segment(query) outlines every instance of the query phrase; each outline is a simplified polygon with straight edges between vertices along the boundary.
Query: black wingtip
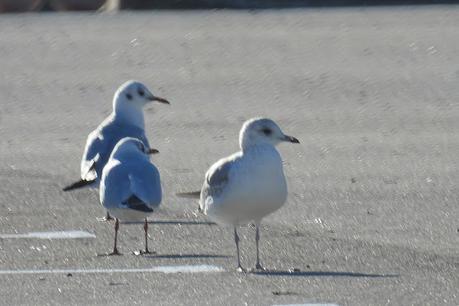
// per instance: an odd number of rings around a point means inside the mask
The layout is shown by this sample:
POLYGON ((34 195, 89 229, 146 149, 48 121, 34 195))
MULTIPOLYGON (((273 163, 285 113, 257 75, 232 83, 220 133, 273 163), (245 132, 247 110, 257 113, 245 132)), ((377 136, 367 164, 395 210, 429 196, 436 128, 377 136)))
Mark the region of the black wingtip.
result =
POLYGON ((135 210, 144 212, 149 213, 153 212, 153 209, 150 207, 144 202, 141 199, 134 195, 131 196, 131 197, 124 202, 122 203, 124 204, 129 208, 135 210))
POLYGON ((64 191, 70 191, 76 189, 77 189, 90 185, 96 181, 94 180, 89 181, 85 180, 81 180, 67 186, 62 189, 64 191))
POLYGON ((179 197, 186 198, 200 198, 201 191, 195 191, 193 192, 189 192, 177 193, 175 194, 179 197))

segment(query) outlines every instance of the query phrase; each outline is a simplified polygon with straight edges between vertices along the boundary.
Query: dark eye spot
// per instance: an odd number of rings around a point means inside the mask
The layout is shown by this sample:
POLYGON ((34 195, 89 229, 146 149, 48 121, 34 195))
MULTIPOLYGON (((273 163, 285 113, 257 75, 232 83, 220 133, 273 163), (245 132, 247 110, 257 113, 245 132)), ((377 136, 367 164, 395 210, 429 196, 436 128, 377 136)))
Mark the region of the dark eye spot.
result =
POLYGON ((132 98, 133 98, 131 94, 127 93, 126 96, 126 97, 128 100, 132 100, 132 98))
POLYGON ((140 88, 139 90, 138 88, 138 93, 140 96, 144 96, 145 94, 144 90, 140 88))
POLYGON ((268 136, 272 134, 272 130, 268 128, 263 128, 262 131, 266 136, 268 136))

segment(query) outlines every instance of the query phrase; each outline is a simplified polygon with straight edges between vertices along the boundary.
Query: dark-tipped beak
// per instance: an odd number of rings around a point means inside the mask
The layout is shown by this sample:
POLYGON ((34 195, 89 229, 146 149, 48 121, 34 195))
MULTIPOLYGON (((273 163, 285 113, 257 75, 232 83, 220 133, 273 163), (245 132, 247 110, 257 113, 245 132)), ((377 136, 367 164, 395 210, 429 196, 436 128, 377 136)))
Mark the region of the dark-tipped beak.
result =
POLYGON ((150 101, 155 101, 166 104, 170 104, 171 103, 167 100, 163 98, 155 96, 152 96, 150 99, 150 101))
POLYGON ((159 150, 155 149, 151 148, 153 149, 149 149, 147 152, 148 155, 156 154, 160 153, 159 150))
POLYGON ((284 141, 294 143, 300 143, 298 139, 292 136, 285 135, 284 140, 284 141))

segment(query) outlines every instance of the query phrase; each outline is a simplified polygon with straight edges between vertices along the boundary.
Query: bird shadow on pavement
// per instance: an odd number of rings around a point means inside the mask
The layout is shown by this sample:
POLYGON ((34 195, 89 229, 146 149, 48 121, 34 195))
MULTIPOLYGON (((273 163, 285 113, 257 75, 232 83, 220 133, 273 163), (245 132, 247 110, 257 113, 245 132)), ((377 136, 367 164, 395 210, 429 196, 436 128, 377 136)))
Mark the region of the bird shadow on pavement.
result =
MULTIPOLYGON (((203 221, 198 221, 180 220, 174 221, 162 220, 159 220, 155 221, 148 221, 148 224, 153 225, 202 225, 207 225, 212 226, 210 225, 215 225, 217 224, 213 222, 203 221)), ((129 225, 136 224, 143 224, 143 220, 138 222, 121 222, 121 224, 125 224, 129 225)))
POLYGON ((215 225, 217 224, 213 222, 203 221, 188 221, 190 220, 184 221, 179 220, 177 221, 150 221, 147 223, 152 224, 173 225, 215 225))
POLYGON ((302 277, 357 277, 374 278, 378 278, 399 277, 399 274, 371 274, 355 272, 349 272, 343 271, 345 272, 331 271, 292 271, 284 270, 286 271, 280 270, 268 270, 266 271, 254 271, 250 273, 252 274, 266 276, 279 276, 302 277))
POLYGON ((147 258, 156 259, 190 259, 209 258, 228 258, 231 256, 224 255, 204 254, 161 254, 159 255, 144 255, 143 257, 147 258))

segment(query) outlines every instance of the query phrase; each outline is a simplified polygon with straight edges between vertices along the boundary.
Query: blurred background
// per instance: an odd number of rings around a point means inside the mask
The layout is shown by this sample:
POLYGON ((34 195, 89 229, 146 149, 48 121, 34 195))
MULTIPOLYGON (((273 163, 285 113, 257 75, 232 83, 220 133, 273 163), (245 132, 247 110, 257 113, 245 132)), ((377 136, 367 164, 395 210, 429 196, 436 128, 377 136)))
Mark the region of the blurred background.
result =
POLYGON ((73 11, 96 10, 138 9, 191 9, 214 8, 237 8, 241 9, 266 8, 283 8, 306 7, 335 6, 386 5, 432 4, 448 4, 457 3, 457 0, 0 0, 0 12, 16 12, 39 11, 73 11))

